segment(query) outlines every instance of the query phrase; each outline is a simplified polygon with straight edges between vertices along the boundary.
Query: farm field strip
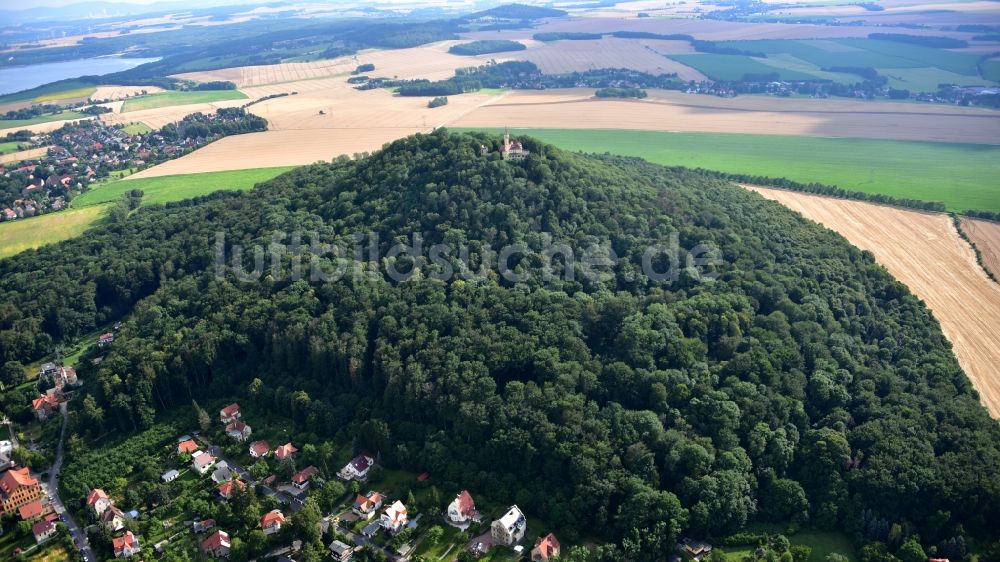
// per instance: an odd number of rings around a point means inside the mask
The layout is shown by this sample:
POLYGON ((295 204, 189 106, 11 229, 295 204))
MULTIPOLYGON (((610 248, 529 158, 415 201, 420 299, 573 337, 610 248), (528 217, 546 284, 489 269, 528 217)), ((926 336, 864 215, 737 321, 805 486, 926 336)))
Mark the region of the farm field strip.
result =
POLYGON ((128 98, 122 107, 121 112, 130 112, 175 106, 212 103, 235 100, 246 100, 247 95, 237 90, 219 90, 215 91, 194 91, 184 92, 166 91, 145 96, 128 98))
POLYGON ((273 178, 293 168, 291 167, 277 167, 275 168, 255 168, 223 172, 189 174, 141 179, 135 179, 135 174, 122 180, 101 185, 77 197, 73 202, 74 208, 105 204, 117 200, 128 191, 138 189, 143 191, 143 204, 164 203, 190 198, 222 190, 248 190, 256 184, 273 178))
POLYGON ((8 257, 29 249, 33 249, 75 237, 83 233, 105 210, 105 206, 94 206, 78 209, 71 209, 26 219, 0 223, 0 259, 8 257))
POLYGON ((16 162, 27 159, 37 158, 46 155, 49 147, 40 147, 0 155, 0 164, 16 162))
POLYGON ((780 100, 758 101, 767 98, 741 97, 731 103, 707 96, 659 93, 651 90, 651 98, 646 100, 589 99, 567 100, 565 91, 559 91, 548 98, 549 93, 512 92, 500 102, 487 105, 450 124, 457 127, 493 127, 506 125, 522 128, 574 128, 704 132, 715 132, 935 141, 986 144, 1000 144, 1000 112, 984 111, 954 114, 949 108, 910 104, 914 111, 902 111, 903 104, 886 105, 869 103, 860 111, 853 110, 853 106, 815 100, 780 100), (932 107, 942 111, 930 113, 932 107))
POLYGON ((108 85, 103 85, 97 87, 90 97, 90 101, 121 100, 143 94, 156 94, 164 91, 162 88, 154 86, 130 86, 108 85))
POLYGON ((927 304, 941 325, 942 330, 951 343, 960 364, 980 394, 981 400, 994 418, 1000 416, 1000 285, 990 281, 977 263, 971 247, 959 237, 949 216, 941 213, 925 213, 862 202, 829 198, 796 192, 745 186, 839 233, 857 247, 872 252, 879 263, 927 304))
POLYGON ((1000 146, 852 139, 835 139, 785 136, 570 129, 518 129, 515 134, 531 136, 569 150, 637 156, 654 163, 775 177, 783 177, 804 183, 815 182, 836 185, 845 189, 932 201, 942 201, 952 210, 978 209, 1000 211, 1000 199, 996 195, 993 178, 1000 172, 1000 146))
POLYGON ((1000 280, 1000 223, 978 219, 963 218, 961 220, 962 227, 965 232, 976 245, 981 255, 985 267, 996 277, 1000 280))

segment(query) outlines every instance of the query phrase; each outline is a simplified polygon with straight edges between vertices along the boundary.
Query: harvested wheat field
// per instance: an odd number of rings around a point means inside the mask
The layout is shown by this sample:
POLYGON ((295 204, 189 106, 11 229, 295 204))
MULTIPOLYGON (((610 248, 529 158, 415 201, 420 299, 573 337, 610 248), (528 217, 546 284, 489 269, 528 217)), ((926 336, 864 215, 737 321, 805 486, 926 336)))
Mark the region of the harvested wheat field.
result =
POLYGON ((731 99, 657 91, 645 100, 594 99, 591 90, 578 90, 578 99, 567 99, 569 89, 543 92, 512 92, 502 100, 477 109, 449 124, 456 127, 482 128, 507 125, 522 128, 562 128, 615 129, 796 135, 901 140, 917 140, 987 144, 1000 143, 1000 113, 982 110, 955 112, 952 108, 924 107, 900 104, 881 104, 819 100, 780 100, 748 96, 731 99))
POLYGON ((101 120, 109 124, 121 124, 125 125, 136 122, 142 122, 154 129, 158 129, 166 124, 178 121, 191 114, 198 113, 214 113, 218 108, 237 107, 247 103, 246 99, 213 102, 209 103, 191 104, 165 107, 121 113, 121 102, 116 102, 120 105, 114 112, 100 115, 101 120))
POLYGON ((961 223, 963 229, 972 241, 976 244, 986 268, 1000 279, 1000 223, 977 219, 962 218, 961 223))
POLYGON ((0 164, 15 162, 28 159, 37 158, 46 155, 49 147, 40 147, 42 148, 37 148, 0 155, 0 164))
POLYGON ((203 82, 217 80, 233 81, 242 89, 247 87, 285 83, 347 75, 361 64, 375 64, 375 70, 367 74, 373 76, 406 78, 424 78, 432 80, 444 79, 453 76, 455 69, 483 64, 480 59, 449 54, 447 49, 460 41, 445 41, 407 49, 362 51, 356 55, 321 61, 226 68, 217 70, 179 74, 177 78, 203 82))
POLYGON ((17 131, 27 130, 33 133, 47 133, 58 129, 67 124, 78 122, 94 118, 92 117, 87 117, 80 119, 72 119, 57 121, 53 121, 31 125, 2 129, 0 129, 0 138, 17 131))
POLYGON ((601 40, 569 41, 556 42, 512 53, 503 53, 512 59, 532 61, 545 73, 565 73, 603 68, 628 68, 653 74, 677 73, 684 80, 704 80, 705 76, 690 67, 665 57, 663 53, 685 53, 691 51, 689 43, 681 41, 660 41, 608 38, 601 40))
POLYGON ((971 247, 959 237, 950 216, 940 213, 927 213, 901 209, 864 202, 836 199, 788 191, 746 186, 839 233, 857 247, 872 252, 879 263, 927 304, 940 323, 945 336, 949 339, 960 364, 980 394, 981 400, 993 417, 1000 417, 1000 286, 989 279, 977 263, 971 247))
POLYGON ((105 86, 98 86, 96 91, 90 97, 90 101, 116 101, 139 95, 158 93, 163 91, 163 89, 155 86, 126 86, 109 85, 105 86))

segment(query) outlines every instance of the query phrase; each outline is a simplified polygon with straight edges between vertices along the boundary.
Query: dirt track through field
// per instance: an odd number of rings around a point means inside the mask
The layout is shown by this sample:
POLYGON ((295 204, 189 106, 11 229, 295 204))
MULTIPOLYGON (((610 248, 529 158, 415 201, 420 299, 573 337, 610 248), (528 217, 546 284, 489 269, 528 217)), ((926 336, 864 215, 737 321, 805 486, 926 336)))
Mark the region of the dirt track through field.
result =
POLYGON ((925 302, 941 325, 942 330, 951 343, 960 364, 980 394, 981 400, 993 417, 1000 418, 1000 286, 989 279, 977 263, 971 247, 959 237, 950 216, 940 213, 925 213, 862 202, 830 198, 782 190, 744 186, 782 204, 839 233, 857 247, 872 252, 879 263, 925 302))

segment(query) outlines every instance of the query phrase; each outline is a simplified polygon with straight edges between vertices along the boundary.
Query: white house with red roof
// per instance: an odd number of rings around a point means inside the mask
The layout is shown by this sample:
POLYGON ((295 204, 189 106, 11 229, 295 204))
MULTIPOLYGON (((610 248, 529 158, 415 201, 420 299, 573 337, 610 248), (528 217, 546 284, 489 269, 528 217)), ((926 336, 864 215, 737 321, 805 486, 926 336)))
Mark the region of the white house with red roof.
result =
POLYGON ((45 394, 40 396, 32 401, 32 406, 35 412, 37 419, 44 421, 55 414, 59 409, 59 400, 53 394, 45 394))
POLYGON ((112 504, 111 500, 102 489, 93 489, 88 494, 86 498, 86 505, 93 513, 97 517, 103 514, 112 504))
POLYGON ((197 443, 192 439, 188 439, 178 443, 177 448, 177 454, 192 454, 198 451, 199 448, 197 443))
POLYGON ((220 410, 220 423, 228 424, 236 420, 241 418, 241 413, 240 406, 234 402, 220 410))
POLYGON ((44 520, 36 523, 32 526, 32 533, 37 543, 41 543, 55 535, 57 531, 56 524, 52 521, 44 520))
POLYGON ((228 423, 225 429, 227 436, 240 442, 247 440, 251 436, 252 430, 250 426, 241 420, 238 420, 228 423))
POLYGON ((227 500, 231 499, 233 494, 237 489, 242 490, 246 489, 246 484, 238 479, 234 479, 221 483, 217 488, 221 497, 227 500))
POLYGON ((268 535, 276 533, 280 531, 282 526, 285 522, 285 517, 280 510, 272 510, 262 516, 260 523, 261 528, 264 534, 268 535))
POLYGON ((338 476, 345 480, 365 480, 371 468, 374 464, 374 459, 363 453, 353 459, 338 472, 338 476))
POLYGON ((275 450, 275 459, 282 460, 286 458, 292 458, 299 450, 293 446, 291 442, 278 446, 275 450))
POLYGON ((231 546, 230 537, 226 532, 219 530, 212 534, 201 543, 201 551, 205 556, 220 557, 228 557, 231 546))
POLYGON ((447 516, 450 523, 459 524, 469 523, 472 519, 478 515, 473 498, 467 490, 462 490, 449 505, 447 509, 447 516))
POLYGON ((365 495, 357 495, 352 510, 356 515, 369 521, 382 506, 384 501, 384 496, 378 492, 374 491, 370 491, 365 495))
POLYGON ((123 536, 112 538, 112 545, 115 558, 127 558, 139 553, 141 550, 138 538, 129 530, 123 536))
POLYGON ((397 500, 391 505, 385 509, 380 519, 381 526, 388 532, 392 534, 400 533, 406 525, 408 521, 408 515, 406 506, 401 501, 397 500))
POLYGON ((535 545, 531 552, 531 562, 549 562, 551 558, 560 557, 560 543, 554 534, 550 533, 543 537, 539 537, 536 541, 535 545))
POLYGON ((192 465, 193 469, 200 475, 205 475, 211 467, 215 464, 216 460, 212 455, 206 452, 196 451, 193 456, 192 465))
POLYGON ((262 458, 268 455, 270 448, 268 442, 263 440, 259 441, 256 441, 251 444, 249 448, 249 454, 254 458, 262 458))
POLYGON ((107 346, 114 342, 115 338, 115 334, 112 332, 108 332, 99 336, 97 343, 98 347, 102 348, 107 346))
POLYGON ((303 490, 307 488, 312 478, 319 470, 314 466, 308 466, 293 475, 291 479, 292 484, 299 489, 303 490))

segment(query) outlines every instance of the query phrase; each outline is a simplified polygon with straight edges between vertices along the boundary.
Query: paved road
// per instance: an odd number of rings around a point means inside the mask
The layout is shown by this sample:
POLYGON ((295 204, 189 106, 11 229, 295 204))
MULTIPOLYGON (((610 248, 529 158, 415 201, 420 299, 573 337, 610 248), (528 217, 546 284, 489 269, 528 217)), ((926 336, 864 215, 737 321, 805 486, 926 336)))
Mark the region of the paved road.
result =
POLYGON ((55 512, 60 515, 78 547, 87 560, 94 561, 96 559, 91 549, 85 532, 78 526, 71 513, 67 510, 58 493, 58 480, 63 459, 63 447, 68 415, 66 402, 63 402, 60 406, 62 422, 55 460, 49 471, 49 481, 43 484, 43 490, 47 487, 46 493, 50 496, 55 512))

